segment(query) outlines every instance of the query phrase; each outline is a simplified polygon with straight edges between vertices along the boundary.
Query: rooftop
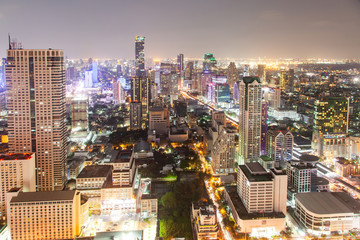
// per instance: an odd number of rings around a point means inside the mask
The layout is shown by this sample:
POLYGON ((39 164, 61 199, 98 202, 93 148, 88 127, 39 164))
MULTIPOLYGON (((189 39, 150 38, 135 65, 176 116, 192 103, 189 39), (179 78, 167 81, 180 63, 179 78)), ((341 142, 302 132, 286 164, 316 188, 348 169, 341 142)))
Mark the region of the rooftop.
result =
POLYGON ((260 158, 263 160, 261 161, 268 162, 273 161, 271 158, 265 155, 262 155, 260 158))
MULTIPOLYGON (((240 165, 239 167, 240 169, 245 175, 249 181, 254 181, 252 182, 259 181, 271 181, 272 179, 270 174, 268 174, 264 169, 264 172, 261 171, 261 174, 252 174, 246 165, 240 165)), ((262 169, 264 168, 260 165, 262 169)), ((257 168, 256 166, 255 168, 257 168)))
POLYGON ((117 150, 112 150, 110 154, 111 155, 110 162, 111 163, 118 163, 129 162, 131 158, 132 153, 131 150, 125 150, 121 151, 117 150))
POLYGON ((126 231, 108 232, 97 232, 95 237, 94 240, 116 240, 120 239, 133 240, 142 240, 143 238, 143 231, 141 230, 135 230, 133 231, 126 231))
POLYGON ((18 196, 14 197, 11 199, 11 203, 20 202, 28 202, 49 201, 56 201, 67 200, 71 200, 73 199, 76 192, 75 190, 68 190, 66 191, 54 191, 34 192, 19 192, 18 196))
POLYGON ((80 173, 77 178, 91 178, 104 177, 108 176, 109 172, 113 171, 112 170, 112 166, 110 165, 91 165, 83 168, 83 169, 80 173))
POLYGON ((301 203, 306 209, 313 213, 326 215, 327 214, 332 214, 355 213, 360 213, 360 202, 354 199, 348 194, 344 192, 311 192, 307 193, 299 193, 295 195, 295 199, 301 203))
POLYGON ((134 146, 134 152, 143 152, 148 151, 148 152, 152 151, 152 147, 148 142, 141 140, 141 141, 136 143, 134 146))
POLYGON ((306 162, 315 162, 319 161, 319 157, 318 157, 314 155, 304 154, 302 155, 301 155, 299 159, 301 160, 299 161, 306 162))
POLYGON ((250 163, 246 163, 245 165, 249 170, 251 173, 252 174, 265 174, 267 173, 265 169, 260 165, 261 164, 257 162, 254 162, 250 163))
POLYGON ((12 154, 8 154, 0 155, 0 161, 3 160, 27 160, 31 159, 31 158, 33 155, 33 153, 10 153, 12 154))

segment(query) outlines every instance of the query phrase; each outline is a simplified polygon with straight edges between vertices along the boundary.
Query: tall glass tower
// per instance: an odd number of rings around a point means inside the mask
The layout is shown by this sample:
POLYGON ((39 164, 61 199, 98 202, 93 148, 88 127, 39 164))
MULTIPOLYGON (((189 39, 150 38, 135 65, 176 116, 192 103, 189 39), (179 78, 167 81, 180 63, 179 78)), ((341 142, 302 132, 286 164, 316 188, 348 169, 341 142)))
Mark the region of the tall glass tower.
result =
POLYGON ((145 37, 141 36, 136 36, 135 41, 135 57, 136 75, 137 77, 141 77, 146 76, 145 68, 145 64, 144 49, 145 37))

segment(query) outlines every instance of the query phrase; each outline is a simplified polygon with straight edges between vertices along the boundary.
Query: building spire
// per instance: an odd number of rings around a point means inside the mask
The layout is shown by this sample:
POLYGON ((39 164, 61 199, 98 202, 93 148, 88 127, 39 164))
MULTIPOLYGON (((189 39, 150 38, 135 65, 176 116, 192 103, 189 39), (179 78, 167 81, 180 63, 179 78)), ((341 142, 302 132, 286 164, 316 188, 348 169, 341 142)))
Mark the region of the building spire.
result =
POLYGON ((11 47, 11 40, 10 33, 8 33, 9 49, 9 50, 13 49, 11 47))

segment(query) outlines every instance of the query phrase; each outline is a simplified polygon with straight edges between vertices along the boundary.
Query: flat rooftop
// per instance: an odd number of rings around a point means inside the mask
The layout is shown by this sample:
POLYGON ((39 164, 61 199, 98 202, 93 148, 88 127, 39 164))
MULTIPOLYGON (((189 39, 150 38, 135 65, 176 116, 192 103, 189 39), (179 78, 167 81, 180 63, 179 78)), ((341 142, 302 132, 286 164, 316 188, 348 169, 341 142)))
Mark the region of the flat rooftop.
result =
POLYGON ((77 177, 78 178, 91 178, 106 177, 111 170, 112 172, 112 166, 110 165, 91 165, 83 168, 83 169, 77 177))
POLYGON ((308 193, 299 193, 295 195, 295 199, 301 203, 306 209, 313 213, 318 214, 326 215, 327 214, 331 214, 354 213, 360 213, 360 202, 352 198, 348 193, 342 192, 310 192, 308 193))
POLYGON ((110 152, 111 157, 110 159, 110 163, 122 163, 129 162, 131 158, 132 152, 131 150, 125 150, 121 151, 117 150, 112 150, 111 154, 110 152))
POLYGON ((4 154, 0 155, 0 161, 3 160, 27 160, 31 159, 31 158, 33 155, 33 153, 14 153, 10 154, 4 154))
POLYGON ((73 199, 76 192, 75 190, 68 190, 64 191, 54 191, 34 192, 19 192, 18 196, 14 197, 11 199, 11 203, 24 202, 28 202, 49 201, 54 201, 71 200, 73 199))
POLYGON ((131 240, 142 240, 143 238, 143 231, 141 230, 135 230, 133 231, 126 231, 108 232, 97 232, 95 237, 94 240, 118 240, 122 239, 131 240))
POLYGON ((269 174, 258 162, 254 162, 252 163, 247 163, 244 165, 240 165, 239 167, 240 169, 245 175, 249 181, 271 181, 272 179, 271 174, 269 174))

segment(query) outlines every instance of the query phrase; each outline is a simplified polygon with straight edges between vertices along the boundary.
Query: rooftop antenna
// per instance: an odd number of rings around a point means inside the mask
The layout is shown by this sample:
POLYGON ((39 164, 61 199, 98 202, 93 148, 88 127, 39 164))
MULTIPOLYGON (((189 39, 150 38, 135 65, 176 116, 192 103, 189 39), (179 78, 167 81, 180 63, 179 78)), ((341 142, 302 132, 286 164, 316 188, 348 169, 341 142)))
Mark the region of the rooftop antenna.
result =
POLYGON ((10 33, 8 33, 9 46, 9 50, 11 50, 12 49, 11 44, 11 42, 10 33))

